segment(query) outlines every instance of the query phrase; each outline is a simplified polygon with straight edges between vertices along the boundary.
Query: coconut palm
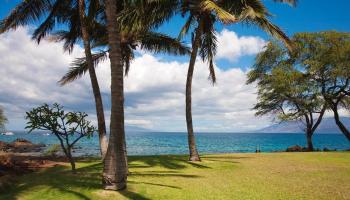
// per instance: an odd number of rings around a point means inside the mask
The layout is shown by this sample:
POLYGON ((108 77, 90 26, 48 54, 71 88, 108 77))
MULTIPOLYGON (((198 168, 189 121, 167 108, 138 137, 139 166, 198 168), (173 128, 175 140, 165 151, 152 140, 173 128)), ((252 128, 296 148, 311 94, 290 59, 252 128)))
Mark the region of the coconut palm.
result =
POLYGON ((144 25, 152 25, 147 29, 157 27, 174 14, 173 5, 177 6, 177 1, 171 0, 153 1, 153 0, 127 1, 105 0, 105 8, 107 23, 107 29, 109 52, 109 56, 111 64, 111 96, 112 98, 110 135, 108 148, 104 163, 104 167, 102 177, 102 181, 105 189, 114 190, 119 190, 126 188, 127 180, 127 171, 124 157, 125 153, 123 150, 123 142, 125 141, 124 122, 124 106, 123 73, 121 33, 120 27, 124 27, 124 24, 130 24, 127 29, 129 33, 137 32, 143 29, 144 25), (124 10, 122 7, 124 2, 124 10))
POLYGON ((1 131, 5 129, 5 123, 7 122, 7 118, 5 116, 4 111, 0 106, 0 131, 1 131))
MULTIPOLYGON (((85 0, 78 0, 78 8, 79 12, 80 28, 84 46, 85 57, 86 59, 90 77, 92 87, 94 96, 97 116, 100 147, 103 160, 106 154, 108 145, 106 131, 105 120, 104 115, 103 104, 102 99, 96 74, 94 67, 92 55, 91 50, 90 39, 90 35, 88 29, 89 24, 93 24, 88 22, 90 18, 87 17, 85 13, 86 8, 85 4, 85 0)), ((89 9, 89 11, 93 10, 94 11, 98 4, 98 2, 91 1, 90 5, 95 9, 89 9)))
MULTIPOLYGON (((193 129, 191 100, 192 102, 192 81, 194 68, 198 52, 203 61, 208 62, 209 66, 210 79, 213 84, 216 82, 216 79, 213 60, 216 52, 217 42, 214 24, 219 22, 225 25, 240 22, 244 22, 253 24, 258 26, 275 37, 285 42, 289 48, 291 45, 289 39, 279 28, 268 21, 269 13, 260 0, 255 0, 227 1, 223 0, 219 1, 207 0, 182 0, 181 11, 183 16, 188 16, 186 22, 179 35, 179 38, 181 38, 192 29, 192 50, 188 70, 186 84, 186 117, 189 148, 189 161, 201 161, 197 149, 193 129)), ((294 3, 294 1, 285 1, 281 0, 280 2, 285 2, 294 3)))
MULTIPOLYGON (((180 43, 181 42, 166 35, 149 31, 148 32, 135 34, 123 32, 122 37, 121 43, 122 53, 122 61, 124 65, 125 69, 125 75, 127 75, 130 68, 130 62, 134 57, 134 51, 138 45, 142 49, 157 53, 163 52, 176 55, 180 55, 189 54, 190 52, 189 48, 180 43)), ((62 78, 59 82, 62 86, 63 85, 67 84, 79 78, 84 75, 88 71, 90 71, 86 57, 78 58, 71 64, 73 65, 69 70, 62 78)), ((93 39, 94 43, 93 47, 102 48, 108 45, 107 35, 102 31, 99 32, 104 34, 99 34, 98 38, 93 39)), ((100 51, 100 52, 92 54, 92 59, 95 66, 102 61, 107 60, 107 51, 100 51)), ((68 35, 63 32, 59 32, 58 35, 53 35, 56 41, 63 41, 67 44, 70 38, 64 38, 68 35)), ((126 143, 124 140, 124 150, 126 155, 126 143)), ((126 161, 128 156, 125 156, 126 161)))
POLYGON ((125 139, 124 124, 124 79, 122 60, 120 31, 116 23, 117 21, 117 11, 119 11, 121 6, 120 1, 114 0, 105 0, 105 8, 107 23, 107 27, 110 63, 111 71, 111 118, 109 143, 106 156, 104 162, 104 167, 102 177, 102 181, 104 189, 111 190, 120 190, 126 188, 127 184, 127 171, 125 159, 125 153, 123 148, 125 139))
POLYGON ((90 34, 87 28, 87 24, 92 23, 95 18, 102 10, 98 0, 90 0, 89 3, 88 15, 85 14, 86 7, 84 0, 58 1, 47 1, 27 0, 17 5, 10 15, 0 22, 0 33, 11 29, 15 29, 21 25, 26 25, 34 21, 40 21, 41 24, 34 30, 32 38, 36 40, 38 43, 49 34, 54 31, 54 27, 58 24, 64 24, 68 26, 67 37, 69 36, 69 42, 64 44, 64 49, 70 52, 72 51, 75 43, 76 43, 80 37, 83 41, 85 53, 88 62, 90 78, 94 96, 96 108, 101 156, 104 158, 107 148, 108 143, 106 134, 106 130, 102 100, 96 75, 92 60, 90 41, 90 34), (48 15, 44 20, 40 20, 44 15, 48 15))

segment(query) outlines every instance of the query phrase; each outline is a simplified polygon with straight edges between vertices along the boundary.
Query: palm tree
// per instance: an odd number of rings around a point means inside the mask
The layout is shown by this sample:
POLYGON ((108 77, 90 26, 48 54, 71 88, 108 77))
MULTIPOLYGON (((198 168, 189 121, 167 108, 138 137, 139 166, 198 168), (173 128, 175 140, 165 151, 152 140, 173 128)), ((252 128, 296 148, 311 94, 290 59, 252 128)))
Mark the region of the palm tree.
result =
POLYGON ((53 31, 54 27, 57 22, 68 25, 69 29, 66 36, 68 39, 64 46, 64 49, 70 52, 73 50, 74 45, 79 38, 83 39, 85 54, 89 68, 89 73, 94 96, 96 108, 101 156, 104 158, 107 150, 108 141, 107 140, 106 129, 104 115, 103 105, 95 70, 92 61, 90 41, 90 35, 87 29, 87 24, 92 23, 96 15, 101 12, 101 7, 97 0, 89 0, 89 16, 85 15, 85 0, 78 0, 78 2, 73 1, 61 1, 49 2, 31 0, 29 1, 25 1, 16 6, 16 7, 8 17, 1 21, 0 26, 0 33, 12 29, 16 29, 18 25, 26 25, 32 20, 39 21, 39 19, 47 13, 49 13, 47 17, 35 30, 32 37, 34 39, 39 43, 43 38, 53 31))
MULTIPOLYGON (((80 0, 78 1, 79 11, 79 16, 81 27, 81 33, 83 41, 86 60, 89 71, 90 78, 94 96, 97 116, 99 137, 100 147, 100 149, 102 158, 103 160, 105 156, 107 151, 108 143, 107 139, 105 122, 103 104, 102 99, 96 74, 94 67, 92 55, 91 50, 90 39, 90 35, 88 31, 88 21, 86 16, 85 13, 86 8, 85 7, 85 0, 80 0)), ((93 4, 94 6, 97 4, 93 4)))
POLYGON ((4 109, 3 111, 2 107, 0 107, 0 131, 4 130, 5 128, 5 124, 7 121, 7 119, 4 114, 4 109))
POLYGON ((111 64, 111 96, 112 108, 111 106, 110 135, 108 148, 104 163, 104 167, 102 177, 102 181, 105 189, 112 190, 120 190, 126 188, 127 182, 127 169, 124 157, 123 144, 125 143, 124 120, 124 99, 123 76, 123 65, 122 42, 121 44, 122 37, 120 27, 128 27, 125 29, 128 33, 139 32, 139 30, 143 30, 146 24, 148 30, 157 27, 174 14, 174 10, 172 8, 177 6, 177 1, 171 0, 155 1, 151 0, 131 1, 127 1, 105 0, 105 7, 107 22, 107 29, 109 52, 109 56, 111 64), (129 3, 126 5, 122 3, 129 3))
POLYGON ((104 161, 104 165, 102 177, 102 181, 104 189, 111 190, 121 190, 127 187, 127 172, 125 156, 126 156, 123 148, 125 139, 124 120, 124 78, 122 60, 120 31, 116 23, 117 21, 117 13, 121 8, 121 1, 113 0, 105 0, 105 7, 107 22, 107 27, 109 50, 109 56, 111 65, 111 108, 110 131, 110 137, 106 156, 104 161))
MULTIPOLYGON (((223 0, 219 1, 207 0, 194 1, 190 0, 183 0, 181 6, 182 16, 189 15, 180 33, 179 38, 182 38, 189 30, 193 30, 192 35, 192 50, 188 69, 186 85, 186 118, 188 135, 189 153, 189 161, 201 161, 197 149, 193 130, 192 115, 192 108, 191 104, 192 98, 192 84, 193 72, 198 52, 203 61, 207 61, 209 65, 210 79, 214 85, 216 79, 213 61, 216 51, 216 34, 214 25, 216 22, 220 22, 224 24, 231 24, 243 21, 257 25, 264 30, 286 43, 288 47, 292 47, 288 38, 277 26, 270 23, 266 17, 270 15, 260 0, 255 0, 227 1, 223 0)), ((285 1, 281 0, 280 2, 287 2, 292 3, 295 1, 285 1)))
MULTIPOLYGON (((121 43, 122 53, 122 61, 124 65, 125 69, 125 77, 128 73, 130 68, 130 63, 134 56, 134 51, 138 45, 142 49, 157 53, 163 52, 176 55, 182 55, 189 54, 190 52, 189 48, 183 45, 181 42, 166 35, 149 31, 150 32, 133 34, 124 32, 122 35, 121 43)), ((62 86, 63 85, 67 84, 81 77, 88 71, 90 71, 88 64, 87 57, 81 57, 83 58, 78 58, 72 63, 73 65, 69 70, 62 78, 59 82, 62 86)), ((98 47, 100 48, 108 46, 107 34, 100 34, 98 38, 93 39, 94 43, 93 47, 98 47)), ((107 58, 107 51, 101 51, 91 55, 93 63, 96 66, 107 58)), ((56 41, 67 40, 70 38, 63 38, 67 35, 63 34, 54 36, 56 41)), ((127 152, 126 143, 124 140, 124 147, 125 155, 127 152)), ((127 156, 125 156, 126 161, 127 163, 127 156)), ((102 31, 99 33, 103 33, 102 31)))

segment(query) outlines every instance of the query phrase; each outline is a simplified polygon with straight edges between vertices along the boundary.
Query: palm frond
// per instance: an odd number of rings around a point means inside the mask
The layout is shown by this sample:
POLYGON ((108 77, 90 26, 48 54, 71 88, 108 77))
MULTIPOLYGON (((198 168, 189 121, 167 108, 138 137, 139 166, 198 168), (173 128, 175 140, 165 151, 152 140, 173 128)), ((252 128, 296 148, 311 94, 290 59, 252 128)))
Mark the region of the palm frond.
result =
POLYGON ((297 5, 298 0, 274 0, 275 2, 286 3, 294 7, 297 5))
POLYGON ((187 19, 186 22, 182 28, 178 36, 178 40, 180 40, 187 34, 191 27, 194 23, 195 22, 195 18, 191 13, 190 15, 187 19))
POLYGON ((209 73, 209 78, 214 85, 216 82, 216 77, 215 73, 214 64, 213 64, 217 49, 217 40, 216 33, 214 29, 214 25, 215 19, 211 18, 210 20, 210 16, 206 16, 209 18, 204 19, 204 23, 202 23, 202 27, 199 27, 202 29, 201 33, 201 43, 199 53, 203 61, 207 61, 209 65, 209 69, 210 75, 209 73))
POLYGON ((179 5, 177 0, 140 0, 134 1, 129 2, 127 7, 120 11, 118 15, 118 20, 123 30, 129 32, 138 32, 143 30, 156 29, 165 22, 169 20, 178 10, 178 5, 179 5))
POLYGON ((241 21, 256 25, 266 32, 270 34, 273 37, 283 42, 290 51, 294 50, 293 49, 293 45, 291 41, 287 35, 277 26, 270 22, 267 18, 270 14, 263 4, 262 4, 260 0, 248 0, 250 1, 245 0, 244 6, 245 5, 241 11, 240 18, 241 21))
POLYGON ((201 4, 202 10, 206 11, 215 12, 216 14, 216 16, 222 23, 227 24, 231 23, 235 23, 239 21, 238 17, 235 16, 224 9, 216 4, 214 1, 210 0, 205 0, 201 2, 201 4))
MULTIPOLYGON (((61 86, 65 85, 74 81, 82 77, 89 69, 85 57, 81 57, 83 58, 76 58, 71 65, 73 66, 71 67, 70 67, 68 71, 58 82, 61 86)), ((92 58, 94 63, 94 67, 95 67, 101 62, 107 59, 107 52, 105 51, 103 51, 92 55, 92 58)))
POLYGON ((64 51, 68 51, 69 53, 73 51, 74 45, 78 40, 80 37, 76 36, 81 34, 77 32, 79 31, 75 29, 70 29, 69 31, 65 31, 63 30, 52 33, 50 35, 48 38, 49 41, 56 42, 64 42, 63 47, 64 51))
MULTIPOLYGON (((50 7, 48 16, 46 18, 34 31, 32 35, 32 39, 36 40, 39 44, 42 38, 43 38, 53 30, 58 21, 62 22, 63 24, 66 20, 70 20, 65 17, 65 16, 68 11, 66 10, 70 10, 70 5, 69 1, 57 1, 53 4, 54 5, 50 7)), ((72 11, 69 13, 73 13, 72 11)))
POLYGON ((50 9, 51 5, 51 1, 49 0, 25 0, 27 1, 23 1, 16 6, 9 15, 2 20, 0 22, 0 33, 3 33, 12 29, 15 29, 19 26, 23 26, 39 20, 41 16, 43 16, 46 12, 46 11, 50 9))
POLYGON ((186 46, 182 43, 176 39, 172 38, 171 37, 164 34, 149 31, 139 36, 140 37, 138 41, 139 41, 141 49, 144 49, 152 52, 157 53, 163 52, 176 55, 181 55, 190 54, 190 48, 186 46))

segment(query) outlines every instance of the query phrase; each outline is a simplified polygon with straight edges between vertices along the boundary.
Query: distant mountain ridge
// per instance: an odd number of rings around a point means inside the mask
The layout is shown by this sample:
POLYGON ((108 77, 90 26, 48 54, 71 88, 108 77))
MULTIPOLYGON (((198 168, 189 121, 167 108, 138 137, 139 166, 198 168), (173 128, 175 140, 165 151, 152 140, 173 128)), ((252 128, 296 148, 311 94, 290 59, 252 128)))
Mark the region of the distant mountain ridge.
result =
POLYGON ((125 132, 151 132, 152 130, 137 126, 130 125, 126 125, 125 128, 125 132))
MULTIPOLYGON (((303 128, 304 130, 304 124, 300 122, 293 121, 291 122, 283 122, 274 124, 256 131, 254 132, 261 133, 304 133, 303 128)), ((324 118, 319 126, 316 130, 315 133, 325 133, 340 134, 341 132, 332 117, 326 117, 328 118, 324 118)), ((350 117, 342 117, 341 120, 344 124, 346 127, 350 128, 350 117)))

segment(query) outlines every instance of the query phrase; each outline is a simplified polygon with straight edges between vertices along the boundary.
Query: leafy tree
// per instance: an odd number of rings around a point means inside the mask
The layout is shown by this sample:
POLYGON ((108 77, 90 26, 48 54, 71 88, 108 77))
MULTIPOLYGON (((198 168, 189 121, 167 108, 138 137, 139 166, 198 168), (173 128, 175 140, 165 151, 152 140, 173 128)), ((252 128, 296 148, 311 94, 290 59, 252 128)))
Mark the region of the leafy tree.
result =
POLYGON ((350 33, 345 33, 333 31, 324 31, 326 32, 310 33, 299 33, 295 35, 295 44, 296 48, 295 63, 306 70, 310 78, 317 83, 319 90, 329 109, 333 112, 335 121, 338 127, 348 140, 350 140, 350 132, 349 130, 340 119, 339 109, 344 108, 348 105, 350 94, 350 33))
POLYGON ((86 137, 91 137, 96 129, 90 122, 86 119, 88 115, 82 112, 65 112, 60 104, 54 103, 51 108, 49 105, 45 104, 36 108, 35 108, 28 112, 26 112, 26 119, 28 120, 26 128, 31 132, 34 130, 43 130, 52 132, 56 136, 60 143, 62 149, 65 155, 68 159, 71 165, 72 172, 75 172, 75 162, 72 154, 72 150, 74 146, 81 138, 86 137))
POLYGON ((258 102, 254 108, 258 116, 270 114, 277 115, 278 120, 287 121, 302 121, 305 125, 304 129, 307 141, 307 147, 308 151, 313 151, 314 149, 312 141, 312 136, 320 123, 326 110, 326 105, 318 89, 317 83, 308 77, 309 76, 293 62, 293 55, 290 55, 290 52, 277 42, 270 42, 267 46, 265 50, 257 55, 255 64, 252 69, 248 74, 248 85, 256 81, 258 85, 258 102))
MULTIPOLYGON (((290 42, 287 36, 276 26, 271 23, 267 18, 270 15, 260 0, 226 1, 214 1, 210 0, 190 1, 183 0, 181 3, 181 11, 183 16, 188 16, 186 22, 179 35, 180 39, 192 29, 192 51, 188 69, 186 85, 186 118, 188 135, 189 151, 190 155, 189 160, 194 161, 200 161, 200 159, 196 146, 192 120, 192 108, 191 104, 192 98, 192 80, 197 54, 199 54, 203 61, 208 62, 210 75, 209 76, 213 84, 216 82, 216 79, 214 67, 214 59, 216 52, 217 42, 215 28, 215 23, 219 22, 225 25, 240 22, 256 25, 273 36, 285 42, 287 46, 291 48, 290 42)), ((294 3, 296 1, 279 1, 284 2, 294 3)))
POLYGON ((2 107, 0 107, 0 131, 3 131, 5 128, 5 124, 7 121, 7 119, 4 113, 4 109, 3 111, 2 107))

